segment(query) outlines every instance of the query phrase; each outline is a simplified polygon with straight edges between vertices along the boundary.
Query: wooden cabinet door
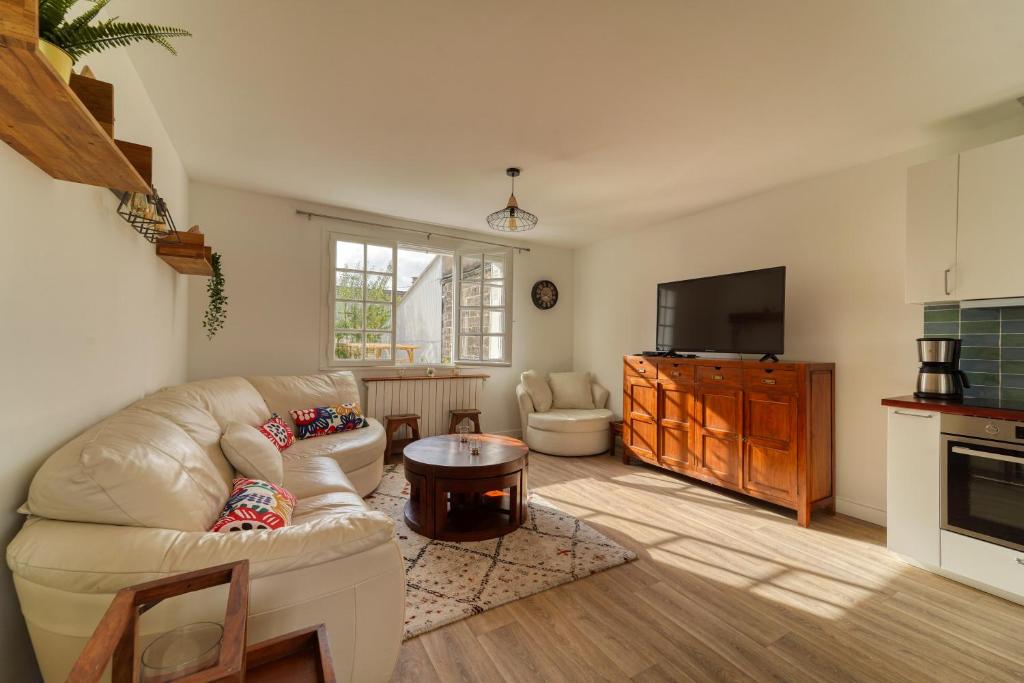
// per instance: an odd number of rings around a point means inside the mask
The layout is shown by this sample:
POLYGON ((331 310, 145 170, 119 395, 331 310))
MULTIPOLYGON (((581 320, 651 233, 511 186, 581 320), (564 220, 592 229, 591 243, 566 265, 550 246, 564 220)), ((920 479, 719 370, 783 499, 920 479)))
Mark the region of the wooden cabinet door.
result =
POLYGON ((1024 194, 1021 190, 1021 179, 1024 175, 1024 135, 960 153, 957 249, 957 276, 956 299, 982 299, 1024 296, 1024 271, 1020 267, 1020 255, 1024 248, 1024 194))
POLYGON ((748 491, 791 502, 796 500, 798 491, 797 410, 797 395, 780 392, 758 392, 748 392, 745 403, 745 416, 746 422, 743 464, 743 488, 748 491))
POLYGON ((741 477, 741 455, 740 451, 743 404, 741 389, 727 386, 710 386, 701 384, 698 389, 697 405, 698 423, 697 466, 702 473, 734 486, 739 486, 741 477))
POLYGON ((657 461, 658 448, 657 427, 658 393, 656 382, 643 378, 626 376, 624 380, 624 413, 625 417, 623 435, 624 442, 636 457, 653 462, 657 461))
POLYGON ((659 400, 658 423, 660 441, 659 463, 677 469, 693 470, 697 467, 693 451, 695 438, 694 431, 694 419, 695 397, 693 384, 679 384, 667 382, 659 384, 659 400))
POLYGON ((907 177, 905 298, 907 303, 932 303, 958 300, 956 282, 958 156, 954 155, 909 168, 907 177))

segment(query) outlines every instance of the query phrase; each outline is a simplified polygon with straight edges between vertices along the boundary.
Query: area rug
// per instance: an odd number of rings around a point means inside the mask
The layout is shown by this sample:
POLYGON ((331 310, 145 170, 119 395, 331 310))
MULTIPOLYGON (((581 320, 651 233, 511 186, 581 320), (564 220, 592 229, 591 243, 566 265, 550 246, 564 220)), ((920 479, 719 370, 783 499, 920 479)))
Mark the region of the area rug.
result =
POLYGON ((636 555, 574 517, 558 509, 537 495, 529 496, 529 522, 515 532, 494 540, 460 543, 432 540, 411 531, 404 523, 403 512, 410 491, 401 465, 389 465, 377 490, 365 500, 371 508, 384 512, 395 520, 397 537, 406 565, 407 586, 404 639, 409 638, 507 603, 633 560, 636 555))

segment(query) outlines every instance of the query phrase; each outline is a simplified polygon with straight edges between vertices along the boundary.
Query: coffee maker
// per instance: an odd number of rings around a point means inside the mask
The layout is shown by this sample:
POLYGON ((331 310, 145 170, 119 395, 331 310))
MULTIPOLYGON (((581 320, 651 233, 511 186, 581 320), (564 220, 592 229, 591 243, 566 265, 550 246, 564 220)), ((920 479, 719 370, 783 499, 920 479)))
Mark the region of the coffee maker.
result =
POLYGON ((970 387, 967 377, 959 368, 961 340, 954 338, 932 338, 917 338, 919 360, 921 364, 917 380, 917 389, 914 393, 915 397, 932 399, 959 400, 963 399, 963 390, 970 387))

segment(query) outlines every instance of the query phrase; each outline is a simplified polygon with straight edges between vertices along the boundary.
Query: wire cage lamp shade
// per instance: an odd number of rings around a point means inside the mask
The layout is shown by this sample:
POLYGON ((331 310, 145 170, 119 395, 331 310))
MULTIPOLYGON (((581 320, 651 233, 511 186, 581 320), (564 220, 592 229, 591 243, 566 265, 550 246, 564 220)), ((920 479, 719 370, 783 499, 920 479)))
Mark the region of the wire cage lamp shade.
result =
POLYGON ((519 208, 514 192, 514 185, 515 179, 520 173, 519 168, 508 168, 505 173, 512 178, 512 190, 506 207, 487 216, 488 225, 494 230, 506 232, 521 232, 533 229, 538 221, 538 217, 534 214, 523 209, 519 208))
POLYGON ((180 241, 175 225, 164 199, 153 189, 152 194, 147 194, 132 192, 124 192, 120 194, 120 202, 116 212, 141 235, 150 242, 154 243, 168 237, 173 237, 175 241, 180 241))

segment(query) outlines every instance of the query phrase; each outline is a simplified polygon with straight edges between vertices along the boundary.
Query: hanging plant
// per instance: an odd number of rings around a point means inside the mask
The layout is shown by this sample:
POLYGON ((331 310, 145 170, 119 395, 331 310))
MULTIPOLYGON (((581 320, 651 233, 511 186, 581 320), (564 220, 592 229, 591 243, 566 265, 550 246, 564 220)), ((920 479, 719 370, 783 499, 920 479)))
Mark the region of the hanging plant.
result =
POLYGON ((224 295, 224 288, 225 282, 221 267, 221 258, 219 253, 212 253, 211 258, 211 263, 213 274, 207 283, 207 291, 209 299, 208 306, 204 314, 202 325, 206 332, 208 339, 212 339, 223 327, 226 319, 226 309, 228 297, 224 295))
POLYGON ((120 21, 118 17, 94 21, 110 0, 90 0, 88 8, 78 16, 69 19, 67 15, 78 0, 39 0, 39 37, 65 51, 75 62, 86 54, 99 52, 140 42, 147 42, 161 46, 173 54, 177 54, 169 39, 191 36, 190 32, 179 28, 147 24, 130 21, 120 21))

